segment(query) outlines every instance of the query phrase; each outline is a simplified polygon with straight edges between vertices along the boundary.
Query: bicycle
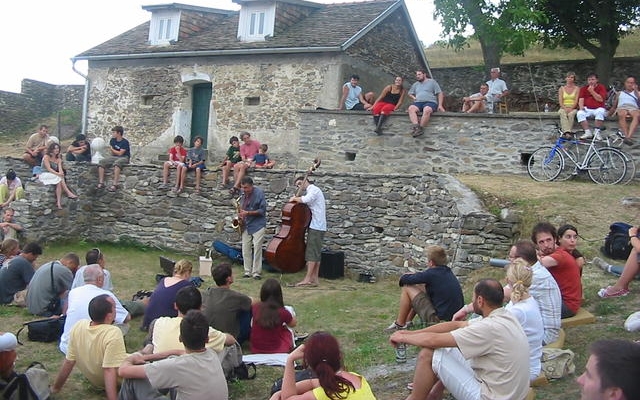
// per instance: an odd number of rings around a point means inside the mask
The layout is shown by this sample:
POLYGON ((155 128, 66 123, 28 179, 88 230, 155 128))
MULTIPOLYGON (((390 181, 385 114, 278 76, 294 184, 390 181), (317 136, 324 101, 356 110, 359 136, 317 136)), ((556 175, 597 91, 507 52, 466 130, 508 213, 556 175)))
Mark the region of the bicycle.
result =
POLYGON ((560 177, 567 164, 566 159, 570 160, 573 165, 569 164, 570 176, 565 172, 561 179, 566 179, 579 173, 586 171, 592 181, 598 184, 617 184, 626 177, 628 157, 619 150, 610 146, 598 147, 595 135, 589 143, 575 138, 575 134, 564 134, 556 124, 558 136, 554 146, 542 146, 532 153, 527 163, 527 171, 531 178, 537 181, 552 181, 560 177), (580 146, 589 146, 581 161, 580 159, 580 146))
POLYGON ((620 183, 623 184, 627 184, 631 182, 636 176, 636 164, 631 155, 622 150, 623 142, 625 135, 618 129, 614 135, 607 135, 605 139, 606 146, 616 148, 625 156, 627 170, 624 177, 620 183))

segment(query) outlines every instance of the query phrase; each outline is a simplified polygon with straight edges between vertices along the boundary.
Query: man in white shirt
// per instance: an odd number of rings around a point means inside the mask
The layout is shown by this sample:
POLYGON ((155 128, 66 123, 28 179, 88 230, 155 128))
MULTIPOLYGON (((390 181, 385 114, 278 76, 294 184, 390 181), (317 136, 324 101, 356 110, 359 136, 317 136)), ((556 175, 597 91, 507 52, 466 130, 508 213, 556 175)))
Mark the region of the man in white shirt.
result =
POLYGON ((507 86, 504 80, 500 79, 500 68, 495 67, 490 69, 490 74, 491 78, 486 82, 489 88, 487 98, 487 107, 489 112, 493 112, 494 104, 503 101, 503 97, 509 94, 507 86))
POLYGON ((59 348, 66 356, 69 343, 70 332, 75 323, 83 319, 90 319, 88 308, 87 306, 92 299, 101 294, 106 294, 114 300, 116 314, 114 320, 114 324, 121 325, 124 332, 128 331, 128 326, 122 326, 128 322, 131 318, 127 311, 113 293, 102 288, 104 281, 104 274, 101 267, 97 264, 93 264, 86 267, 83 273, 85 284, 70 291, 68 297, 68 305, 64 330, 60 342, 59 348))

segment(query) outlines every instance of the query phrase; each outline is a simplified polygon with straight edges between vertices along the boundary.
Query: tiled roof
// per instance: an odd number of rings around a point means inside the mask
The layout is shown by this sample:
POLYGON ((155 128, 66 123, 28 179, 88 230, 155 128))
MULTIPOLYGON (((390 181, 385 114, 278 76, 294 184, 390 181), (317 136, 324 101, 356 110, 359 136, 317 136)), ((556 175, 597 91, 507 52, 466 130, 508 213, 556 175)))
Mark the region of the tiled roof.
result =
MULTIPOLYGON (((306 48, 310 51, 321 48, 338 48, 346 44, 362 30, 380 22, 378 17, 391 7, 397 8, 402 2, 397 0, 378 0, 354 3, 324 4, 311 12, 309 16, 282 32, 261 42, 242 42, 237 39, 239 12, 234 14, 210 12, 200 12, 192 18, 197 24, 197 30, 182 31, 182 21, 179 40, 167 46, 152 46, 148 44, 149 21, 76 56, 75 59, 90 59, 105 56, 132 55, 189 52, 197 52, 224 53, 247 50, 256 50, 306 48)), ((198 12, 185 10, 182 19, 188 18, 189 13, 198 12)))

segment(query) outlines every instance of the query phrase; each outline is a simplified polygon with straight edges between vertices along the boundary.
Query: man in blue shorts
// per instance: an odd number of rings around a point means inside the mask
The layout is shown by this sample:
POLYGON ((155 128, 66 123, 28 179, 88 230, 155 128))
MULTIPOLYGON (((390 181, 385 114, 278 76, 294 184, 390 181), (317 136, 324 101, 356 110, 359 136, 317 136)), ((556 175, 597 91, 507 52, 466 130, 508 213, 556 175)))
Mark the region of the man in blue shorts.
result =
POLYGON ((416 77, 417 81, 411 87, 408 93, 413 102, 408 108, 408 112, 412 126, 412 136, 416 137, 420 136, 424 133, 423 129, 428 124, 431 114, 436 111, 446 112, 443 106, 444 95, 438 83, 434 80, 428 77, 427 72, 421 69, 416 71, 416 77), (422 112, 422 118, 418 121, 418 113, 422 112))

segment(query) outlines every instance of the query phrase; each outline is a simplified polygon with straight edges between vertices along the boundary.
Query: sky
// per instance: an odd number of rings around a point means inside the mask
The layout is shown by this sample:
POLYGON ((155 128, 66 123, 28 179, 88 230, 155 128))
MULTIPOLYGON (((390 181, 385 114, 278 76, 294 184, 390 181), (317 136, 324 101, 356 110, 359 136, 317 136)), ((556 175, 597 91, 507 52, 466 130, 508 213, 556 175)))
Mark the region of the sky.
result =
MULTIPOLYGON (((53 84, 83 84, 83 78, 72 70, 71 58, 128 30, 150 19, 152 14, 140 8, 144 5, 165 4, 174 2, 223 9, 239 9, 238 5, 228 0, 59 0, 4 0, 0 8, 3 21, 0 25, 0 36, 5 39, 1 50, 3 65, 0 75, 0 90, 20 93, 21 79, 31 79, 53 84)), ((433 19, 433 0, 405 0, 418 36, 426 46, 439 39, 440 27, 433 19)), ((321 3, 357 2, 359 0, 312 0, 321 3)), ((87 71, 86 61, 78 61, 75 68, 84 73, 87 71)))

